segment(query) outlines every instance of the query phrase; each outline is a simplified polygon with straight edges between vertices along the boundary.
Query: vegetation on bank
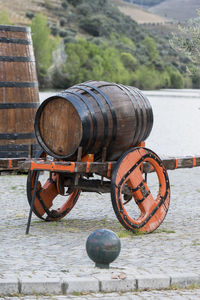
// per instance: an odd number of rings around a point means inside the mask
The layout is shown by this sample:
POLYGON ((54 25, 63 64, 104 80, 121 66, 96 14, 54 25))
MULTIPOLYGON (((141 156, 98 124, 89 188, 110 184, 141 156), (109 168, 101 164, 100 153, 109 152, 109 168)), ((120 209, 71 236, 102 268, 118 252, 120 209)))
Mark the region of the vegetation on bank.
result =
POLYGON ((200 86, 200 31, 200 9, 198 12, 198 18, 192 19, 187 22, 188 23, 183 26, 179 25, 178 28, 179 30, 177 34, 173 34, 173 38, 170 41, 171 46, 180 54, 180 53, 187 57, 190 63, 187 65, 188 73, 192 74, 193 80, 193 87, 199 88, 200 86))
MULTIPOLYGON (((186 63, 190 60, 184 54, 177 57, 176 51, 169 47, 169 41, 158 37, 154 37, 151 33, 138 25, 130 18, 124 15, 114 6, 107 0, 62 0, 62 7, 56 12, 58 16, 58 23, 48 22, 47 17, 41 14, 34 15, 31 11, 27 12, 27 16, 31 21, 32 35, 37 66, 38 79, 41 88, 67 88, 78 82, 82 82, 88 80, 101 80, 117 82, 138 87, 142 89, 175 88, 192 87, 192 81, 186 73, 186 63)), ((49 8, 52 9, 49 1, 44 1, 49 8)), ((2 13, 0 13, 0 24, 2 19, 2 13)), ((4 16, 5 21, 5 11, 4 16)))
POLYGON ((46 82, 45 78, 47 77, 48 73, 48 71, 53 62, 52 52, 58 47, 59 43, 60 42, 58 37, 54 38, 51 34, 50 28, 48 27, 47 22, 47 18, 41 14, 38 14, 33 18, 31 26, 32 37, 34 48, 34 52, 36 59, 36 67, 38 78, 38 80, 41 86, 45 86, 46 82))

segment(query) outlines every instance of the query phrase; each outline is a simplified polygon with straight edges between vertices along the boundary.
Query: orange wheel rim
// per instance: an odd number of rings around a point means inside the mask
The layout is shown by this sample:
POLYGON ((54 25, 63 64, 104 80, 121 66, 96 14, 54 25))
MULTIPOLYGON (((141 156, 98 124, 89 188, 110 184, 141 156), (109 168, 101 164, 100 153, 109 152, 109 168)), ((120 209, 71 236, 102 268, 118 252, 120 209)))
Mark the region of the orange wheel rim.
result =
POLYGON ((124 227, 130 230, 135 231, 151 232, 157 228, 163 221, 167 213, 170 200, 170 187, 167 172, 160 159, 153 151, 145 148, 135 148, 126 152, 118 162, 115 170, 112 175, 111 192, 112 204, 117 217, 124 227), (149 163, 156 173, 158 178, 159 188, 157 196, 154 198, 148 186, 143 177, 142 170, 143 163, 149 163), (126 185, 132 194, 132 200, 135 200, 140 212, 139 218, 134 218, 128 214, 124 202, 122 198, 123 190, 126 185))
MULTIPOLYGON (((40 181, 38 181, 37 188, 36 197, 35 199, 33 211, 38 217, 47 221, 54 221, 58 220, 62 218, 69 213, 76 203, 78 199, 80 194, 80 190, 76 189, 68 196, 61 195, 67 198, 62 206, 56 210, 49 210, 53 206, 53 202, 60 192, 58 188, 58 182, 59 178, 58 174, 52 174, 51 178, 52 179, 48 178, 43 186, 40 181), (47 214, 46 219, 43 215, 47 214)), ((29 172, 27 183, 27 194, 29 203, 30 205, 33 193, 33 189, 36 175, 37 171, 32 171, 34 172, 29 172)))

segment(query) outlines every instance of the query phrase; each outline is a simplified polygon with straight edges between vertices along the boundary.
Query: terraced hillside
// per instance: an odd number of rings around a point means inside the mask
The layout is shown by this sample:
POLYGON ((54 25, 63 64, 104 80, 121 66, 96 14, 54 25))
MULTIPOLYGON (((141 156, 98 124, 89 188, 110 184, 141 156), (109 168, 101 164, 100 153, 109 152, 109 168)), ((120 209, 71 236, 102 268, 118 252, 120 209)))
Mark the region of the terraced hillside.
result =
POLYGON ((122 0, 111 0, 109 1, 116 5, 118 5, 117 6, 121 12, 128 16, 129 16, 139 24, 154 23, 165 23, 168 21, 167 18, 160 16, 157 14, 152 13, 139 7, 132 4, 124 1, 122 0))
POLYGON ((158 14, 164 17, 174 20, 184 21, 193 18, 197 17, 197 9, 200 9, 200 1, 198 0, 166 0, 158 5, 157 5, 150 8, 149 11, 153 13, 158 14))
POLYGON ((41 12, 48 16, 48 19, 56 23, 57 23, 57 16, 56 12, 58 12, 61 8, 61 4, 62 0, 0 0, 0 10, 1 12, 4 8, 8 12, 10 20, 14 24, 22 25, 29 24, 30 20, 26 17, 26 13, 29 11, 34 12, 32 13, 37 13, 41 12))
MULTIPOLYGON (((31 23, 30 21, 26 16, 26 12, 30 11, 34 13, 42 12, 49 17, 47 18, 54 23, 57 23, 58 17, 62 12, 62 5, 61 7, 62 0, 0 0, 0 11, 5 8, 8 12, 13 24, 19 24, 23 25, 31 23)), ((119 8, 121 12, 128 16, 129 16, 139 24, 150 23, 165 23, 168 19, 147 11, 143 9, 126 2, 122 0, 108 0, 119 8)))

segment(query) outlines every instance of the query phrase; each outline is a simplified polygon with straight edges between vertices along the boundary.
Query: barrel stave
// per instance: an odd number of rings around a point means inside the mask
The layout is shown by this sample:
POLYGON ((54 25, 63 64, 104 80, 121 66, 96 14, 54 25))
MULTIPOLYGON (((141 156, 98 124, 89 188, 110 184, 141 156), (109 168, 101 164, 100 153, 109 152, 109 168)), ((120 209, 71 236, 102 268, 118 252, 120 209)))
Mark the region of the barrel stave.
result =
POLYGON ((0 157, 6 157, 6 150, 7 152, 7 157, 17 157, 14 155, 22 155, 26 157, 29 155, 31 146, 34 150, 34 154, 39 149, 39 145, 36 143, 34 131, 34 121, 36 112, 39 105, 39 98, 37 78, 35 66, 35 61, 31 37, 30 29, 26 27, 0 25, 0 108, 0 157), (22 144, 20 149, 20 143, 22 144))

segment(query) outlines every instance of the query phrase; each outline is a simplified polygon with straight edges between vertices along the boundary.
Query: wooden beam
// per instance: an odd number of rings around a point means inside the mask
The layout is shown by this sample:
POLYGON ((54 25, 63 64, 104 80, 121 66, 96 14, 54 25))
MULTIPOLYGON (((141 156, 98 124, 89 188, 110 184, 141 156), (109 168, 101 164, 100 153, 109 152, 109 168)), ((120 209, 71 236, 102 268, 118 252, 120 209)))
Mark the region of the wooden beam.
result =
MULTIPOLYGON (((48 161, 40 159, 32 159, 32 160, 24 158, 13 158, 9 159, 5 158, 0 158, 0 171, 19 170, 47 170, 57 172, 80 173, 94 173, 98 174, 102 176, 107 176, 108 172, 112 174, 117 162, 116 161, 108 162, 75 162, 53 161, 48 161)), ((200 166, 200 156, 186 156, 188 157, 167 158, 163 159, 163 164, 167 170, 173 170, 183 168, 191 168, 200 166)), ((144 163, 144 172, 147 173, 153 172, 152 166, 148 163, 144 163)))

